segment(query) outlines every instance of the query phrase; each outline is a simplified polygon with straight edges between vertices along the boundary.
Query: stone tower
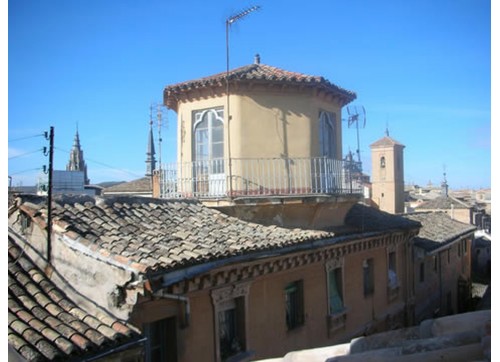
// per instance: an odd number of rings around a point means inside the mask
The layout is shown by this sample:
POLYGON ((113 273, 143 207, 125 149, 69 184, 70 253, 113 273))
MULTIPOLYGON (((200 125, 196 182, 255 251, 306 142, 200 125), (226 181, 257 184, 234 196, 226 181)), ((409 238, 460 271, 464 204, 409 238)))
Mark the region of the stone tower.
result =
POLYGON ((84 171, 84 185, 88 185, 90 182, 87 175, 87 166, 84 160, 83 152, 81 148, 79 137, 78 129, 77 129, 72 149, 70 153, 70 158, 66 168, 67 171, 84 171))
POLYGON ((378 205, 381 210, 395 214, 404 212, 404 163, 403 150, 405 146, 389 136, 389 133, 386 129, 386 136, 370 145, 372 160, 372 200, 378 205))

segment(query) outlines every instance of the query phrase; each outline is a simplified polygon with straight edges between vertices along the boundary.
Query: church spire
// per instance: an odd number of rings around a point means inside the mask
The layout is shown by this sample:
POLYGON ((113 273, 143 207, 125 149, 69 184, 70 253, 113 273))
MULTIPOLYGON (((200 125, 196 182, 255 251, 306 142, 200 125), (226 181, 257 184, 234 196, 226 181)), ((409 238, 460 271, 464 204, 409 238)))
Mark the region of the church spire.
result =
POLYGON ((84 181, 85 185, 89 185, 90 181, 87 176, 87 167, 84 160, 83 153, 81 148, 79 136, 78 127, 77 128, 72 149, 70 153, 70 158, 66 168, 67 171, 84 171, 84 181))
POLYGON ((155 154, 154 143, 152 125, 152 120, 150 120, 150 127, 148 139, 148 143, 146 155, 147 155, 146 161, 146 176, 152 176, 153 172, 155 169, 156 165, 155 154))

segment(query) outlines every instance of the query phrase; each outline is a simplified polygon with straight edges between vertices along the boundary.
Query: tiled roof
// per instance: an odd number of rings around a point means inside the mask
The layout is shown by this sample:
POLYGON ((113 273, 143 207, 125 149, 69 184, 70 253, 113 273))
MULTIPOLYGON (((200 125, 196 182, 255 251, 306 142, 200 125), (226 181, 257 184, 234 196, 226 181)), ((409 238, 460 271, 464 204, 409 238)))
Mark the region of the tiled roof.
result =
POLYGON ((399 142, 388 136, 384 136, 383 138, 377 141, 376 141, 370 145, 371 148, 384 147, 391 147, 396 145, 405 147, 404 146, 404 145, 399 142))
POLYGON ((441 196, 425 202, 421 204, 416 207, 417 209, 426 210, 448 210, 452 208, 452 204, 454 209, 464 209, 471 208, 467 204, 453 197, 449 196, 441 196))
POLYGON ((366 206, 362 204, 358 203, 350 209, 346 216, 345 221, 346 225, 352 226, 359 230, 364 232, 375 231, 385 231, 397 229, 409 229, 418 228, 421 226, 418 220, 411 220, 402 216, 388 213, 373 207, 366 206))
MULTIPOLYGON (((251 81, 254 82, 308 86, 320 88, 345 98, 345 105, 355 99, 357 95, 353 92, 340 87, 330 82, 323 77, 308 75, 300 73, 288 71, 275 67, 258 63, 248 65, 229 71, 229 79, 230 83, 251 81)), ((188 81, 167 86, 164 90, 164 99, 168 100, 183 92, 201 88, 212 87, 220 87, 226 85, 226 78, 227 74, 224 72, 199 79, 188 81)))
POLYGON ((404 217, 410 220, 419 222, 423 225, 418 236, 414 238, 415 245, 416 245, 428 251, 431 251, 440 247, 454 240, 458 237, 465 234, 473 232, 476 228, 475 226, 463 223, 455 220, 443 212, 421 212, 419 213, 415 213, 405 214, 404 217))
POLYGON ((9 236, 8 247, 8 342, 18 353, 28 361, 69 360, 75 359, 96 354, 117 346, 123 343, 132 341, 139 337, 137 331, 132 327, 104 314, 97 313, 92 315, 80 308, 74 303, 39 269, 34 264, 24 252, 16 244, 9 236))
POLYGON ((139 179, 138 179, 127 182, 122 183, 108 187, 103 190, 104 193, 130 193, 147 192, 152 193, 152 183, 150 177, 144 177, 139 179))
MULTIPOLYGON (((332 232, 282 228, 275 226, 265 226, 243 221, 202 205, 199 201, 192 199, 174 199, 170 200, 127 196, 108 197, 74 196, 59 196, 54 199, 53 218, 57 228, 68 237, 87 246, 88 250, 107 260, 111 263, 119 263, 142 273, 148 270, 168 270, 244 254, 295 245, 310 241, 335 237, 332 232)), ((27 196, 20 208, 33 215, 37 214, 46 215, 44 198, 27 196)))

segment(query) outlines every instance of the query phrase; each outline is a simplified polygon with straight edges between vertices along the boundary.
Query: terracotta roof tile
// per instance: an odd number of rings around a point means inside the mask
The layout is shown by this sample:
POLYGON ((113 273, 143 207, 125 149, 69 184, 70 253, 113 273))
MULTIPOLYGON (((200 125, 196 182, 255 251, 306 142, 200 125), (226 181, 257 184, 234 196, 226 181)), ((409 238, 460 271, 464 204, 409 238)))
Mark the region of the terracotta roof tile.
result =
MULTIPOLYGON (((334 232, 312 230, 292 229, 249 223, 204 206, 198 200, 184 199, 164 200, 129 196, 115 197, 66 196, 54 198, 53 218, 70 224, 81 224, 81 230, 91 229, 96 238, 88 252, 111 263, 119 263, 140 273, 157 270, 165 271, 235 256, 295 245, 316 240, 335 238, 334 232), (103 221, 100 228, 94 229, 88 223, 89 218, 94 224, 99 220, 103 221), (92 215, 92 217, 82 218, 82 215, 92 215), (85 206, 76 208, 76 204, 85 206)), ((419 227, 417 223, 370 208, 355 206, 350 213, 351 217, 347 219, 358 231, 368 229, 388 230, 388 226, 395 228, 408 228, 419 227), (363 218, 356 217, 362 214, 363 218)), ((83 231, 82 235, 66 233, 71 239, 86 238, 89 232, 83 231)), ((38 202, 43 203, 46 199, 40 198, 38 202)), ((28 201, 35 203, 32 196, 28 201)))
POLYGON ((65 360, 71 357, 81 356, 87 352, 92 353, 138 338, 139 334, 135 328, 124 324, 122 330, 117 330, 112 327, 114 323, 120 323, 116 319, 106 316, 100 320, 79 308, 40 271, 22 251, 9 236, 8 251, 9 268, 8 305, 9 344, 28 361, 65 360))
POLYGON ((414 244, 428 251, 436 249, 454 240, 458 237, 465 234, 472 233, 477 227, 454 220, 444 212, 418 212, 403 215, 406 218, 421 223, 422 227, 417 237, 414 238, 414 244))
MULTIPOLYGON (((110 218, 120 215, 123 221, 128 221, 127 225, 118 227, 118 223, 112 224, 107 222, 106 227, 93 231, 100 236, 97 241, 104 250, 115 254, 113 259, 128 266, 133 259, 135 269, 140 265, 147 267, 161 266, 169 267, 175 264, 182 264, 196 259, 202 262, 202 255, 230 255, 235 248, 230 248, 229 240, 237 240, 238 235, 243 234, 249 249, 257 250, 262 247, 270 247, 274 244, 279 245, 282 236, 298 241, 302 240, 300 233, 286 229, 273 228, 271 232, 258 232, 262 225, 249 225, 238 220, 229 219, 224 215, 220 215, 215 211, 204 207, 191 200, 177 200, 167 203, 155 200, 155 203, 141 199, 140 202, 123 202, 113 201, 105 202, 106 207, 101 207, 100 211, 105 211, 110 218), (151 215, 155 210, 170 222, 162 224, 151 215), (130 213, 125 213, 121 211, 134 206, 136 212, 130 213), (223 227, 211 225, 214 217, 223 227), (255 238, 259 239, 260 245, 255 242, 255 238)), ((310 231, 303 240, 310 240, 316 237, 332 236, 323 232, 310 231)), ((65 216, 72 207, 69 202, 62 205, 65 211, 61 214, 65 216)), ((81 222, 76 212, 69 221, 81 222)), ((99 207, 94 204, 90 209, 94 214, 99 207)))
POLYGON ((384 137, 376 141, 370 145, 371 148, 388 147, 396 146, 400 146, 404 147, 404 145, 403 144, 388 136, 384 136, 384 137))
MULTIPOLYGON (((340 96, 344 99, 344 105, 356 99, 356 94, 353 92, 340 87, 330 82, 326 79, 320 76, 315 76, 294 72, 284 70, 276 67, 263 64, 252 64, 229 71, 229 83, 257 82, 303 86, 320 88, 340 96)), ((210 76, 167 86, 164 90, 164 98, 167 102, 167 106, 175 108, 174 103, 179 94, 197 89, 211 87, 224 87, 226 83, 226 78, 227 74, 225 72, 210 76)))
POLYGON ((393 229, 420 228, 420 222, 405 218, 400 215, 396 215, 385 212, 372 207, 366 206, 362 204, 356 204, 347 214, 345 220, 346 224, 364 232, 377 231, 387 231, 393 229))
POLYGON ((416 207, 417 210, 449 210, 453 208, 456 209, 466 209, 471 207, 465 203, 451 196, 440 196, 436 198, 425 202, 424 202, 416 207))

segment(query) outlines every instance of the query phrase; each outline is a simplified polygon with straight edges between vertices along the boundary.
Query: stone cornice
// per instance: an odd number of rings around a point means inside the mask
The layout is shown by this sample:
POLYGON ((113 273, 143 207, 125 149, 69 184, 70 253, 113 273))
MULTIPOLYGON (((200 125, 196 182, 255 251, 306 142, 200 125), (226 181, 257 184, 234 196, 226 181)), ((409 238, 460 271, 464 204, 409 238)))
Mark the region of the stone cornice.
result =
POLYGON ((388 233, 381 235, 367 237, 341 243, 331 245, 315 250, 297 252, 292 254, 267 258, 256 261, 239 263, 217 269, 198 276, 180 281, 168 287, 169 292, 176 294, 183 294, 227 285, 251 280, 257 277, 301 267, 320 262, 328 263, 332 259, 341 265, 345 256, 378 248, 388 248, 393 250, 395 246, 409 240, 417 232, 401 232, 388 233))

